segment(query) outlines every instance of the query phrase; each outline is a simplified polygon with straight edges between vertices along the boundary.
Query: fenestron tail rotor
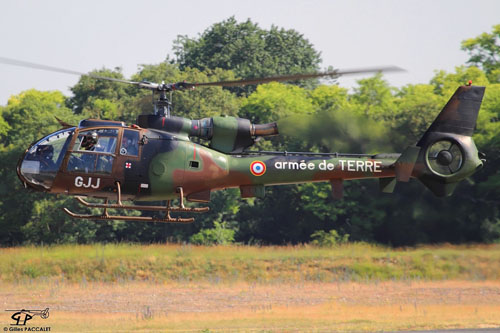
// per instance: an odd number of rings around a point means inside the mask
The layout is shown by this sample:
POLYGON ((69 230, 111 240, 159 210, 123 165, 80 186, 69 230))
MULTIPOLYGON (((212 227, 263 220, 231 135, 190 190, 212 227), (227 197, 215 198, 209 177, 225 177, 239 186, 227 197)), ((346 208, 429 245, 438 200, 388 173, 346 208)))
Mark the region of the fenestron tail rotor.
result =
POLYGON ((427 153, 427 157, 428 165, 431 171, 439 175, 448 176, 453 174, 459 171, 463 163, 463 153, 458 143, 456 143, 450 140, 441 140, 434 143, 428 148, 427 153))

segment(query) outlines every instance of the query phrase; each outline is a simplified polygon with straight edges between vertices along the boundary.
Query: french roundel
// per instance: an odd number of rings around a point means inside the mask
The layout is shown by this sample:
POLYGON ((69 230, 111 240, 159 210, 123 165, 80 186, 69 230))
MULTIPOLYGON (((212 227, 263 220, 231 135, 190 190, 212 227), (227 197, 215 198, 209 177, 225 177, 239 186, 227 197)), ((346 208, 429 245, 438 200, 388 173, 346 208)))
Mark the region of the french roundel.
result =
POLYGON ((259 161, 255 161, 251 163, 250 168, 251 173, 255 176, 262 176, 266 171, 266 166, 263 162, 259 161))

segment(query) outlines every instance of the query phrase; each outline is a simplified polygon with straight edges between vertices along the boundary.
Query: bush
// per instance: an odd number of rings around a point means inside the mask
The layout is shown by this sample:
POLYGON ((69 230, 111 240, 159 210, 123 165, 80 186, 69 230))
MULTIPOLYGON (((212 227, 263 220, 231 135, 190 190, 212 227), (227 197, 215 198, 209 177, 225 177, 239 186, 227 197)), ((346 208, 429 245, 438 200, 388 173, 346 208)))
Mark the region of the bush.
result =
POLYGON ((339 244, 343 243, 347 243, 349 238, 349 234, 345 234, 341 237, 336 230, 333 229, 328 232, 322 230, 316 231, 310 236, 312 240, 311 244, 315 246, 322 247, 333 247, 339 244))
POLYGON ((203 229, 198 232, 190 237, 190 243, 200 245, 219 245, 230 244, 234 243, 234 237, 235 231, 231 229, 226 229, 226 223, 224 222, 221 223, 216 221, 214 224, 214 228, 208 229, 203 229))

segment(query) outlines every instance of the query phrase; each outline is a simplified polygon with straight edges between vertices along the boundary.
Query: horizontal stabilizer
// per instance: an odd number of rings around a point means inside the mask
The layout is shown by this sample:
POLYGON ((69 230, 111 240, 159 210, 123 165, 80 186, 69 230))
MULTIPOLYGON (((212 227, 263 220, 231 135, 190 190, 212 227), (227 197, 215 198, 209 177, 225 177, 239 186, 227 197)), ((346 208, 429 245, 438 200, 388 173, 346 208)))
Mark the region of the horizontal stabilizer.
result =
POLYGON ((396 183, 397 183, 396 178, 392 177, 388 178, 379 178, 379 187, 381 192, 386 193, 391 193, 394 191, 396 183))
POLYGON ((395 163, 395 169, 396 177, 397 181, 408 182, 412 174, 415 163, 418 157, 420 151, 420 147, 414 146, 408 146, 401 155, 395 163))

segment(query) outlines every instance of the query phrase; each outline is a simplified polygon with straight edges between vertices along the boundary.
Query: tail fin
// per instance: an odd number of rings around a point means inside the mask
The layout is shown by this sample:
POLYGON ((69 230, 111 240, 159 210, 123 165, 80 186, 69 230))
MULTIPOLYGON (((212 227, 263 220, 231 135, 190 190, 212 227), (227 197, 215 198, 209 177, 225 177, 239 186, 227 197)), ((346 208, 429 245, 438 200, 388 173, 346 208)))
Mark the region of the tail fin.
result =
POLYGON ((471 137, 474 131, 478 114, 486 87, 474 86, 460 86, 416 145, 421 148, 414 170, 414 175, 437 196, 446 196, 451 195, 457 183, 463 179, 471 175, 482 166, 482 162, 479 158, 477 149, 471 137))
POLYGON ((420 145, 425 138, 429 133, 436 132, 447 133, 468 136, 472 136, 475 128, 478 114, 482 101, 485 90, 485 87, 477 86, 463 86, 459 87, 424 135, 417 145, 420 145))

